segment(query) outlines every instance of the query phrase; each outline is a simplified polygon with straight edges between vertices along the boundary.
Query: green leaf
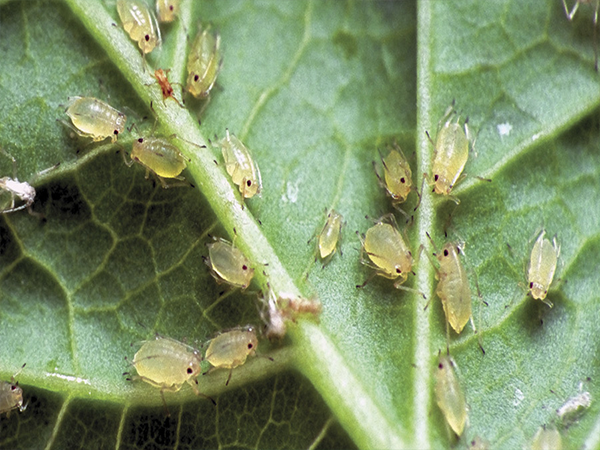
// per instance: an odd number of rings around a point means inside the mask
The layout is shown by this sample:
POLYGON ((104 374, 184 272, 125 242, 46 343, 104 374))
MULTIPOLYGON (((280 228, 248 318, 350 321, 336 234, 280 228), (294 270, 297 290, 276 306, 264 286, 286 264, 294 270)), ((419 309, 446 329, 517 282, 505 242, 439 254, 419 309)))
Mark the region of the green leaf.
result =
MULTIPOLYGON (((210 102, 198 124, 199 102, 186 98, 186 110, 162 97, 136 46, 120 27, 114 1, 0 1, 0 146, 17 159, 18 179, 31 182, 38 192, 33 209, 46 215, 45 221, 21 211, 0 218, 0 379, 7 380, 26 362, 18 378, 29 408, 0 418, 0 446, 10 448, 212 448, 226 446, 262 448, 463 448, 477 435, 499 448, 526 448, 540 425, 557 424, 566 448, 600 448, 599 328, 595 319, 599 296, 597 277, 600 249, 600 76, 594 71, 593 8, 583 4, 570 23, 559 1, 545 0, 522 6, 506 1, 367 2, 183 0, 180 20, 163 28, 163 46, 147 56, 148 67, 170 69, 170 82, 184 82, 187 50, 199 22, 211 23, 221 34, 224 64, 210 102), (449 430, 433 396, 433 373, 438 352, 446 347, 444 311, 435 293, 435 272, 423 254, 406 283, 428 297, 394 289, 391 281, 378 276, 361 290, 356 289, 372 272, 359 262, 360 242, 354 232, 365 232, 377 216, 393 211, 372 169, 379 152, 396 139, 408 157, 417 186, 430 169, 433 150, 425 131, 434 137, 439 119, 453 100, 477 142, 465 170, 469 176, 454 189, 459 207, 425 189, 418 210, 415 193, 402 208, 415 218, 406 229, 413 252, 432 252, 427 231, 439 247, 446 239, 463 240, 473 291, 476 277, 487 306, 473 305, 486 353, 483 357, 471 328, 450 336, 450 347, 469 406, 469 423, 460 441, 449 430), (234 371, 229 387, 225 369, 199 378, 199 389, 216 400, 216 407, 185 386, 178 393, 164 393, 171 416, 166 418, 158 389, 139 381, 124 380, 140 342, 158 333, 200 345, 222 329, 260 321, 255 297, 268 284, 276 291, 319 297, 324 307, 319 323, 299 319, 282 344, 262 342, 258 351, 275 359, 256 357, 234 371), (197 188, 162 189, 144 178, 144 168, 123 164, 121 147, 74 138, 61 123, 69 95, 95 96, 126 112, 138 129, 118 136, 126 152, 139 133, 149 134, 157 117, 156 135, 169 136, 192 161, 183 175, 197 188), (264 194, 240 207, 238 190, 230 183, 217 148, 197 148, 228 128, 249 146, 263 173, 264 194), (257 267, 256 281, 248 292, 226 291, 215 283, 202 260, 209 234, 233 239, 257 267), (524 294, 525 268, 536 230, 542 226, 562 244, 557 280, 548 294, 552 309, 524 294), (341 250, 325 268, 314 262, 315 248, 305 243, 321 228, 330 207, 345 215, 341 250), (582 389, 591 392, 593 405, 571 424, 559 423, 555 410, 582 389), (59 162, 58 169, 35 175, 59 162)), ((0 174, 12 176, 11 160, 0 155, 0 174)))

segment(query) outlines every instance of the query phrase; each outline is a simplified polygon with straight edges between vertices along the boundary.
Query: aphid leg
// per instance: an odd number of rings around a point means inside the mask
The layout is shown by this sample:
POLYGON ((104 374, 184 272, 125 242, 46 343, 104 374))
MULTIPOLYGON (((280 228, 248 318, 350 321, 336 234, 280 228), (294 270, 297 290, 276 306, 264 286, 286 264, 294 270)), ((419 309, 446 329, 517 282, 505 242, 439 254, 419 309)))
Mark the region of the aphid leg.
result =
POLYGON ((160 391, 160 393, 163 404, 165 411, 165 415, 168 417, 170 417, 170 412, 166 403, 165 397, 164 396, 164 392, 165 388, 161 388, 160 391))
POLYGON ((201 396, 209 400, 216 406, 216 401, 209 396, 208 396, 200 392, 197 387, 198 382, 197 379, 193 381, 191 380, 187 380, 188 384, 190 384, 196 395, 201 396))
POLYGON ((229 374, 227 380, 225 384, 225 386, 228 386, 229 382, 230 382, 233 370, 233 368, 231 368, 229 372, 229 374))
POLYGON ((356 288, 364 288, 377 274, 377 272, 372 272, 370 276, 361 284, 360 285, 356 285, 356 288))
POLYGON ((393 284, 396 289, 402 290, 413 293, 418 294, 427 300, 427 298, 424 293, 416 289, 404 286, 401 283, 397 282, 393 284))

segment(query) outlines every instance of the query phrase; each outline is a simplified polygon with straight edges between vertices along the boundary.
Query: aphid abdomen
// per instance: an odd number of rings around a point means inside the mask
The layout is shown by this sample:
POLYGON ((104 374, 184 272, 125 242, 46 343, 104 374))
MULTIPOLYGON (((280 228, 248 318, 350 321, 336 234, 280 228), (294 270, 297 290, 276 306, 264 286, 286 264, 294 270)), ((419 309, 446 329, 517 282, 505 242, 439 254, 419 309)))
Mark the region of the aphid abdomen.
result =
POLYGON ((175 146, 166 140, 159 138, 141 138, 136 141, 134 141, 131 154, 131 158, 137 160, 160 177, 171 178, 177 178, 187 166, 186 160, 175 146))
POLYGON ((126 116, 102 101, 92 97, 75 97, 73 101, 66 112, 75 127, 79 130, 81 135, 90 137, 95 141, 102 141, 109 136, 114 143, 118 135, 125 130, 126 116))
POLYGON ((472 314, 472 309, 471 292, 465 269, 459 261, 447 259, 445 267, 441 267, 440 272, 440 280, 436 292, 442 303, 446 317, 453 329, 460 334, 466 324, 469 320, 472 314))
POLYGON ((454 364, 452 360, 449 356, 440 356, 435 373, 435 393, 437 404, 444 415, 448 423, 457 435, 460 436, 464 430, 467 419, 467 406, 465 397, 454 370, 454 364))
POLYGON ((458 123, 446 123, 439 131, 437 139, 433 164, 433 174, 435 185, 435 192, 444 195, 448 195, 460 176, 466 164, 468 157, 468 151, 469 143, 465 133, 458 123))

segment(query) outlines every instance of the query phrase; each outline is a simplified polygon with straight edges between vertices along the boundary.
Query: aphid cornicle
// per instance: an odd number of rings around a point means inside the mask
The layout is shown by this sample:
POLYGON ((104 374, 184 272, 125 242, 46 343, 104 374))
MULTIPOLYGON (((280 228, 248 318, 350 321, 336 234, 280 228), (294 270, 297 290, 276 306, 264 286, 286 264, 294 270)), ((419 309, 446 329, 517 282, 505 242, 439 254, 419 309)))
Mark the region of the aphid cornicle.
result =
POLYGON ((122 23, 123 27, 133 41, 136 41, 143 55, 151 52, 155 47, 161 43, 160 31, 155 16, 144 1, 140 0, 117 0, 117 10, 122 23))
POLYGON ((196 37, 192 44, 188 57, 187 68, 188 74, 186 90, 195 97, 200 99, 204 99, 208 97, 215 83, 222 64, 222 58, 220 52, 220 35, 211 31, 209 26, 203 30, 201 26, 196 37))
POLYGON ((82 137, 89 137, 95 142, 102 141, 110 136, 112 143, 116 142, 118 135, 124 131, 127 118, 124 114, 102 101, 92 97, 80 97, 76 96, 69 99, 70 103, 65 112, 71 119, 72 125, 64 121, 60 121, 82 137))
POLYGON ((179 14, 179 8, 180 0, 156 0, 156 9, 157 15, 159 22, 164 23, 172 22, 179 14))
POLYGON ((440 354, 434 374, 435 380, 435 395, 437 403, 446 420, 455 433, 460 437, 463 431, 467 421, 468 410, 465 396, 455 372, 456 365, 453 359, 448 355, 440 354))
POLYGON ((146 178, 148 178, 150 172, 154 173, 160 181, 163 188, 168 188, 173 185, 167 184, 164 178, 172 178, 183 181, 184 177, 179 175, 187 166, 187 159, 179 150, 176 146, 172 144, 167 140, 163 138, 147 137, 149 138, 139 138, 133 142, 131 153, 131 161, 125 163, 130 167, 135 161, 146 168, 146 178))
POLYGON ((161 396, 166 409, 164 391, 178 392, 185 382, 189 383, 196 395, 202 395, 197 388, 197 378, 201 371, 200 364, 202 360, 200 351, 174 339, 158 336, 153 340, 144 341, 141 347, 134 356, 132 363, 138 374, 130 379, 134 380, 138 379, 146 382, 155 387, 160 388, 161 396))
POLYGON ((412 173, 409 165, 400 147, 395 145, 386 157, 381 156, 381 160, 384 171, 383 177, 379 175, 375 162, 373 162, 374 169, 381 186, 385 188, 386 192, 392 199, 392 205, 395 206, 406 201, 408 194, 413 190, 412 173))
POLYGON ((331 258, 338 248, 343 222, 343 216, 334 210, 331 210, 328 215, 326 222, 318 236, 318 240, 317 245, 319 254, 322 260, 327 261, 331 258))
MULTIPOLYGON (((468 159, 470 138, 467 120, 464 124, 464 129, 459 123, 459 116, 454 123, 449 117, 455 112, 452 104, 445 113, 440 122, 446 121, 443 126, 438 126, 437 136, 435 142, 430 138, 428 131, 426 133, 434 148, 433 162, 432 165, 433 182, 429 180, 434 186, 433 192, 442 195, 447 196, 457 204, 461 202, 459 199, 450 195, 453 188, 458 181, 460 181, 462 172, 468 159)), ((425 173, 423 177, 430 178, 425 173)))
POLYGON ((229 375, 225 384, 228 385, 234 368, 244 364, 248 356, 255 356, 258 341, 255 329, 250 326, 242 328, 234 329, 221 333, 211 340, 209 345, 205 354, 205 358, 213 367, 207 373, 220 368, 229 369, 229 375))
POLYGON ((254 268, 251 267, 250 262, 240 250, 224 239, 216 238, 214 242, 207 244, 209 255, 204 260, 209 268, 211 274, 219 284, 226 283, 245 290, 249 285, 254 275, 254 268))
POLYGON ((391 213, 383 216, 377 220, 375 225, 367 230, 366 234, 361 237, 361 262, 375 270, 374 274, 362 284, 356 287, 363 287, 375 274, 390 279, 395 280, 394 287, 398 289, 408 290, 412 291, 412 289, 401 286, 407 279, 408 273, 412 273, 413 259, 412 254, 399 231, 394 217, 391 213), (364 258, 365 252, 369 259, 364 258))
POLYGON ((25 364, 11 378, 11 382, 4 381, 0 381, 0 414, 7 413, 7 417, 13 409, 18 409, 21 413, 27 408, 27 404, 23 405, 23 391, 21 387, 19 387, 17 382, 15 382, 15 378, 21 371, 25 364))
POLYGON ((248 149, 240 140, 226 129, 226 136, 219 143, 225 163, 227 173, 230 175, 234 184, 239 186, 239 190, 242 195, 242 199, 249 198, 260 194, 262 187, 262 182, 259 168, 252 158, 248 149))
POLYGON ((533 439, 531 446, 531 450, 562 450, 562 438, 559 431, 556 428, 543 426, 544 427, 540 427, 533 439))
POLYGON ((534 299, 539 299, 552 308, 553 304, 546 297, 549 288, 553 279, 560 251, 560 247, 557 242, 555 235, 552 242, 544 238, 546 230, 542 230, 533 247, 530 258, 530 262, 528 272, 528 285, 529 291, 534 299))

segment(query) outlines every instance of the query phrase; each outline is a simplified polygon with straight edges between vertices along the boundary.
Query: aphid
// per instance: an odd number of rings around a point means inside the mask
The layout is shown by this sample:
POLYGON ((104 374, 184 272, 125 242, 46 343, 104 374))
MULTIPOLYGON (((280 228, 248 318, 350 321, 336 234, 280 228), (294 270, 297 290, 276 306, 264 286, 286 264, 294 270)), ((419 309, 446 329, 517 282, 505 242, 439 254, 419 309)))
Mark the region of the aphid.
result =
POLYGON ((247 147, 235 136, 226 129, 226 136, 219 143, 225 163, 227 173, 231 176, 233 183, 239 186, 239 190, 242 195, 242 199, 249 198, 261 193, 262 183, 259 167, 253 160, 247 147))
POLYGON ((8 417, 13 409, 18 409, 21 413, 27 408, 27 404, 23 405, 23 392, 22 388, 18 386, 18 382, 15 382, 15 378, 21 371, 25 364, 11 377, 11 382, 4 381, 0 381, 0 414, 7 413, 8 417))
POLYGON ((225 384, 228 385, 234 368, 244 364, 248 356, 254 356, 258 342, 254 327, 248 326, 249 327, 235 329, 221 333, 211 340, 205 355, 205 359, 213 366, 207 373, 211 372, 212 370, 222 368, 229 369, 229 375, 225 384))
POLYGON ((60 121, 82 137, 90 137, 94 142, 98 142, 110 137, 112 142, 116 142, 118 135, 124 131, 127 118, 124 114, 115 109, 106 103, 93 97, 77 97, 70 97, 70 103, 65 111, 72 121, 72 125, 65 121, 60 121))
MULTIPOLYGON (((174 90, 172 86, 167 77, 167 75, 170 71, 170 68, 163 72, 163 69, 156 69, 154 75, 162 91, 163 103, 169 98, 173 98, 177 102, 180 107, 185 108, 182 104, 174 95, 174 90)), ((178 83, 172 83, 175 84, 180 84, 178 83)))
POLYGON ((179 14, 179 8, 180 0, 156 0, 156 9, 157 15, 159 22, 163 23, 170 22, 174 21, 179 14))
POLYGON ((543 426, 539 428, 539 429, 533 439, 531 446, 531 450, 562 450, 562 439, 560 434, 558 430, 553 427, 549 427, 543 426))
POLYGON ((187 67, 188 74, 186 90, 191 93, 194 97, 201 99, 207 98, 215 83, 222 64, 222 58, 220 52, 220 34, 210 32, 210 26, 203 30, 200 28, 189 52, 187 67))
POLYGON ((575 0, 575 3, 571 11, 569 11, 566 1, 567 0, 563 0, 563 4, 565 13, 569 21, 572 21, 577 11, 580 4, 595 4, 594 8, 593 31, 593 38, 594 54, 595 58, 594 67, 597 72, 598 70, 598 59, 597 36, 597 31, 598 15, 600 7, 600 0, 575 0))
POLYGON ((365 265, 375 270, 372 276, 367 279, 362 285, 358 285, 359 288, 364 287, 373 276, 378 275, 390 279, 395 280, 394 287, 398 289, 408 290, 412 291, 412 289, 401 286, 407 279, 408 273, 412 272, 413 260, 412 254, 398 230, 394 216, 391 213, 378 219, 373 227, 369 228, 364 236, 361 236, 361 262, 365 265), (369 261, 363 257, 364 253, 368 255, 369 261))
POLYGON ((318 236, 317 242, 318 252, 322 260, 327 261, 331 258, 336 251, 339 245, 341 230, 343 223, 343 216, 334 210, 331 210, 328 215, 326 222, 318 236))
POLYGON ((560 247, 557 242, 555 235, 552 242, 544 238, 546 230, 542 230, 533 247, 531 254, 528 272, 528 285, 529 291, 534 299, 538 299, 542 301, 550 307, 554 304, 545 298, 552 282, 560 252, 560 247))
POLYGON ((582 413, 582 411, 590 407, 592 400, 592 396, 588 391, 581 393, 576 396, 569 399, 559 408, 556 411, 557 414, 560 420, 564 422, 568 422, 582 413))
POLYGON ((466 403, 466 399, 455 372, 456 365, 453 359, 448 355, 440 355, 439 357, 434 375, 435 379, 435 395, 437 403, 448 423, 455 433, 460 437, 463 431, 467 421, 468 408, 466 403))
POLYGON ((188 159, 180 152, 178 148, 163 138, 147 137, 149 138, 140 138, 133 142, 131 153, 131 161, 125 163, 130 167, 135 161, 146 168, 146 179, 148 179, 150 171, 155 174, 165 189, 174 186, 167 184, 164 178, 173 178, 181 181, 185 178, 179 174, 186 168, 188 159))
POLYGON ((117 10, 122 23, 123 27, 133 41, 136 41, 143 55, 151 52, 155 47, 161 43, 160 31, 155 16, 144 1, 140 0, 117 0, 117 10))
MULTIPOLYGON (((434 148, 434 153, 432 165, 434 192, 438 194, 447 196, 457 204, 461 201, 450 194, 455 184, 460 181, 462 172, 466 164, 468 158, 470 137, 467 123, 468 119, 464 124, 464 130, 458 122, 459 118, 458 116, 456 122, 452 122, 449 118, 442 127, 438 125, 438 129, 435 144, 427 131, 425 131, 434 148)), ((453 105, 451 105, 446 112, 440 121, 440 123, 449 117, 453 112, 453 105)), ((430 178, 425 173, 423 177, 430 178)))
POLYGON ((386 157, 380 156, 384 171, 383 178, 378 174, 375 162, 373 162, 374 169, 381 186, 385 189, 387 193, 392 199, 392 205, 395 207, 406 200, 409 193, 413 190, 412 173, 409 165, 400 147, 395 145, 386 157))
POLYGON ((215 238, 214 242, 207 244, 209 255, 204 260, 208 266, 211 274, 219 284, 226 283, 245 290, 249 285, 254 275, 254 268, 251 267, 250 262, 240 250, 224 239, 219 238, 215 238))
POLYGON ((202 358, 199 350, 173 339, 157 336, 156 339, 143 342, 141 347, 134 356, 132 363, 139 375, 131 377, 133 380, 140 379, 159 389, 161 396, 166 409, 166 404, 164 396, 164 391, 176 392, 180 390, 184 383, 189 383, 196 395, 202 395, 197 388, 197 378, 201 371, 200 365, 202 358))

